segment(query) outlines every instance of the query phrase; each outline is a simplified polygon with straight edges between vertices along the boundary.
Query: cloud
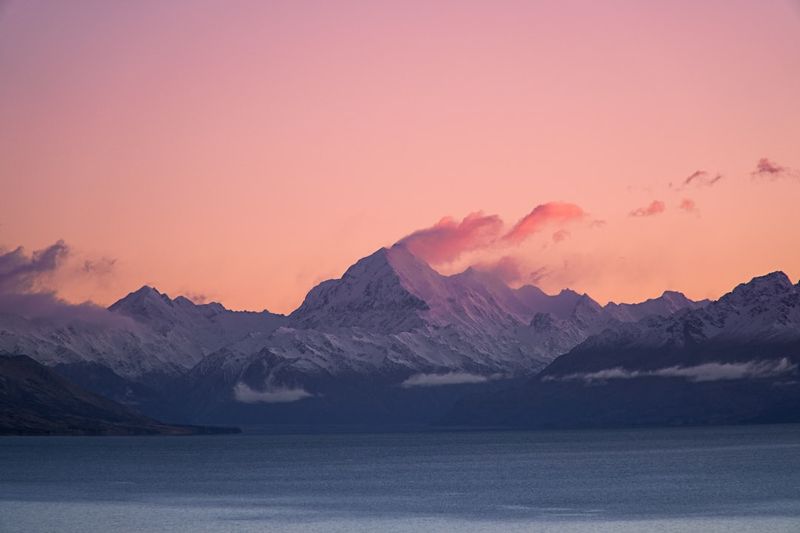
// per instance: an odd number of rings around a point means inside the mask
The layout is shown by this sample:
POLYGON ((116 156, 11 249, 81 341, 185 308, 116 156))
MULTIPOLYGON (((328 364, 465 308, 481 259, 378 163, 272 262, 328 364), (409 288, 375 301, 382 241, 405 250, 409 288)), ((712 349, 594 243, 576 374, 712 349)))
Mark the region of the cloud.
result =
POLYGON ((553 223, 563 223, 582 220, 587 216, 583 209, 575 204, 562 202, 550 202, 537 206, 527 215, 517 222, 514 226, 507 234, 503 236, 503 240, 513 243, 519 243, 523 241, 531 235, 541 231, 546 226, 553 223))
POLYGON ((114 272, 116 265, 116 259, 106 257, 102 257, 98 259, 88 259, 84 260, 81 269, 83 273, 88 274, 103 276, 111 274, 114 272))
POLYGON ((558 243, 563 241, 570 237, 571 233, 564 229, 560 229, 552 234, 552 238, 553 242, 558 243))
POLYGON ((800 172, 789 167, 783 166, 767 158, 760 158, 756 165, 756 169, 751 172, 751 176, 757 178, 765 178, 773 180, 780 178, 800 178, 800 172))
POLYGON ((448 385, 481 383, 489 381, 490 377, 462 372, 452 372, 441 374, 430 374, 422 373, 413 375, 401 383, 401 387, 405 388, 418 387, 444 386, 448 385))
POLYGON ((59 268, 69 253, 69 249, 63 241, 59 240, 54 244, 41 250, 34 251, 29 257, 21 246, 11 251, 0 255, 0 293, 13 292, 27 292, 35 289, 43 279, 52 274, 59 268))
POLYGON ((198 305, 205 304, 209 302, 209 298, 206 294, 192 291, 184 291, 183 295, 187 298, 193 303, 198 305))
POLYGON ((400 240, 413 254, 431 264, 440 264, 453 262, 466 252, 486 247, 496 240, 502 230, 503 222, 497 215, 484 215, 480 211, 470 214, 460 222, 450 217, 445 217, 433 226, 425 229, 418 230, 400 240))
POLYGON ((547 376, 543 380, 550 381, 561 381, 578 380, 588 382, 604 381, 618 379, 630 379, 648 377, 683 378, 693 382, 702 382, 728 380, 768 378, 793 373, 797 370, 797 366, 785 357, 779 360, 753 361, 737 363, 727 363, 713 362, 689 367, 673 366, 651 371, 637 371, 616 367, 595 372, 569 374, 557 377, 547 376))
POLYGON ((507 284, 515 283, 521 280, 524 276, 521 263, 517 258, 510 256, 505 256, 494 261, 477 263, 472 267, 479 271, 489 273, 498 278, 507 284))
POLYGON ((690 213, 696 211, 696 204, 693 200, 688 198, 684 198, 679 205, 679 208, 684 211, 690 213))
MULTIPOLYGON (((397 244, 403 244, 416 256, 434 266, 455 263, 463 254, 470 253, 470 264, 481 267, 481 271, 497 269, 507 272, 513 267, 509 258, 493 259, 512 248, 520 246, 533 235, 550 229, 553 243, 562 242, 571 236, 571 232, 560 226, 581 221, 586 221, 586 226, 593 228, 601 227, 606 223, 601 220, 590 220, 588 215, 579 205, 563 202, 548 202, 537 206, 507 231, 504 231, 505 224, 498 215, 486 215, 481 212, 471 213, 460 222, 452 217, 445 217, 433 226, 416 231, 400 240, 397 244)), ((520 278, 520 276, 505 274, 505 279, 520 278)))
POLYGON ((246 383, 238 382, 233 388, 234 397, 238 402, 250 404, 261 403, 289 403, 298 401, 307 398, 314 396, 302 388, 273 387, 268 390, 262 391, 257 391, 251 388, 246 383))
POLYGON ((489 273, 501 280, 505 283, 509 285, 520 283, 529 283, 536 284, 547 275, 547 269, 544 267, 533 269, 524 266, 524 261, 519 258, 511 256, 504 256, 496 260, 477 263, 471 267, 479 271, 489 273))
MULTIPOLYGON (((70 247, 60 240, 50 246, 36 251, 28 255, 22 247, 0 254, 0 312, 13 314, 29 318, 47 317, 57 319, 78 320, 109 325, 120 325, 132 323, 130 319, 112 313, 102 307, 90 302, 72 304, 59 297, 49 285, 53 278, 63 267, 71 252, 70 247)), ((102 259, 97 261, 89 260, 85 261, 81 269, 85 274, 96 275, 105 275, 113 269, 114 261, 109 259, 102 259)))
POLYGON ((655 200, 646 207, 641 207, 634 210, 629 213, 629 216, 636 217, 646 217, 658 215, 662 213, 667 209, 663 201, 655 200))
POLYGON ((722 179, 723 175, 719 173, 712 174, 704 170, 697 170, 686 178, 682 183, 682 187, 695 186, 705 186, 710 187, 714 185, 722 179))

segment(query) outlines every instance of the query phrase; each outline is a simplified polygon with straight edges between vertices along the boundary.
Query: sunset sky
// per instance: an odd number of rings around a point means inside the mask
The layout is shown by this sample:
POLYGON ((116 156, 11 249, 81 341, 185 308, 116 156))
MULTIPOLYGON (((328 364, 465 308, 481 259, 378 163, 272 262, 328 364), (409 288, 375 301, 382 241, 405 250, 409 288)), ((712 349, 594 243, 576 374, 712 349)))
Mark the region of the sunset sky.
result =
POLYGON ((357 259, 402 239, 444 273, 475 266, 499 271, 512 284, 533 282, 551 293, 567 285, 600 301, 637 301, 673 288, 695 298, 715 297, 755 275, 783 269, 796 283, 800 274, 800 2, 792 0, 393 2, 302 1, 76 2, 0 1, 0 245, 6 252, 23 245, 28 254, 63 240, 71 251, 47 284, 67 300, 109 303, 146 283, 173 295, 220 301, 230 308, 291 312, 315 283, 339 275, 357 259))

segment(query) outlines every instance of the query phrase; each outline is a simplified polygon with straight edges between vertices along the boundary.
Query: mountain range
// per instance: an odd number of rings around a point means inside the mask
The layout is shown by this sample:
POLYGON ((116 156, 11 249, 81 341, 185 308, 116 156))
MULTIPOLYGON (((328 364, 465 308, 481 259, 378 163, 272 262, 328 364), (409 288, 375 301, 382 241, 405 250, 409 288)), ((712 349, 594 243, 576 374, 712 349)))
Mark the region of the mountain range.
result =
POLYGON ((525 384, 488 396, 475 396, 462 400, 447 417, 447 423, 458 425, 491 425, 533 427, 564 427, 703 424, 716 423, 788 422, 800 420, 800 382, 797 377, 800 360, 800 283, 794 285, 783 272, 775 272, 738 286, 718 300, 696 309, 686 308, 665 317, 650 316, 635 322, 618 323, 589 338, 558 358, 525 384))
POLYGON ((31 318, 10 314, 0 315, 0 352, 27 355, 78 385, 155 417, 186 423, 297 424, 427 424, 443 419, 447 424, 536 425, 511 406, 530 389, 589 386, 611 381, 593 377, 598 371, 649 372, 726 362, 775 365, 775 372, 793 373, 794 355, 772 348, 785 340, 792 346, 800 323, 795 306, 797 287, 779 273, 751 281, 715 302, 693 301, 673 290, 641 303, 600 305, 590 297, 567 289, 551 296, 532 285, 512 289, 493 274, 472 269, 450 276, 441 275, 398 243, 357 261, 338 279, 324 281, 311 290, 297 310, 287 316, 272 313, 230 311, 218 303, 196 304, 184 297, 171 298, 151 287, 141 287, 110 306, 103 321, 31 318), (743 346, 753 343, 771 348, 751 357, 743 346), (494 414, 480 405, 496 405, 494 414))

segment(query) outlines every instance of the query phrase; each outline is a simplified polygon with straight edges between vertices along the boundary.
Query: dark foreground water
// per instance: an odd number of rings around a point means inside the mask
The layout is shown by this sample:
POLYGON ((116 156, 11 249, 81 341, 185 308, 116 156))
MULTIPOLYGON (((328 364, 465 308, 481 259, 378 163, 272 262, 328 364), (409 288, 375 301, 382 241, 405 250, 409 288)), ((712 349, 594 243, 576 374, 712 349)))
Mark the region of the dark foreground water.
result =
POLYGON ((604 431, 315 435, 242 435, 203 437, 0 438, 0 532, 217 531, 415 531, 556 531, 560 532, 621 531, 693 532, 698 531, 800 532, 800 426, 759 426, 751 427, 604 431))

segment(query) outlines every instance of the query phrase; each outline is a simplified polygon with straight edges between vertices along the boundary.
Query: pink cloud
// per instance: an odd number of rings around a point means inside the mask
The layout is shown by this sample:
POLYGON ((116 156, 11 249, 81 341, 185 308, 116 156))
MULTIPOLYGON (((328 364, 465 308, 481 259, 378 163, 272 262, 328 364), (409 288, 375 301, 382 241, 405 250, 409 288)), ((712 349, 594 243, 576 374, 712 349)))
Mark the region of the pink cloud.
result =
MULTIPOLYGON (((468 252, 489 251, 492 247, 495 251, 519 245, 532 235, 543 231, 549 227, 553 227, 552 240, 557 243, 570 237, 572 233, 558 226, 568 223, 582 220, 588 217, 581 207, 574 204, 561 202, 550 202, 537 206, 504 234, 504 221, 498 215, 485 215, 481 212, 473 212, 460 221, 450 217, 445 217, 431 227, 415 231, 400 240, 414 255, 434 266, 452 263, 468 252)), ((589 221, 590 227, 601 227, 606 222, 599 220, 589 221)))
POLYGON ((800 172, 788 167, 779 164, 767 158, 762 158, 757 162, 756 169, 750 175, 754 177, 775 179, 785 177, 800 178, 800 172))
POLYGON ((561 202, 550 202, 537 206, 527 215, 520 220, 503 238, 505 240, 515 244, 524 241, 527 237, 540 231, 546 226, 552 223, 563 223, 580 220, 586 217, 586 213, 578 206, 574 204, 561 202))
POLYGON ((662 213, 667 209, 663 201, 655 200, 646 207, 638 208, 630 212, 629 216, 636 217, 645 217, 654 216, 662 213))
POLYGON ((503 226, 502 220, 496 215, 485 215, 481 212, 476 212, 468 215, 460 222, 450 217, 443 218, 437 223, 431 227, 413 232, 401 240, 413 254, 431 264, 440 264, 452 262, 460 257, 463 253, 488 246, 498 238, 503 226))
POLYGON ((696 212, 696 204, 693 200, 688 198, 684 198, 679 205, 680 209, 687 212, 696 212))

